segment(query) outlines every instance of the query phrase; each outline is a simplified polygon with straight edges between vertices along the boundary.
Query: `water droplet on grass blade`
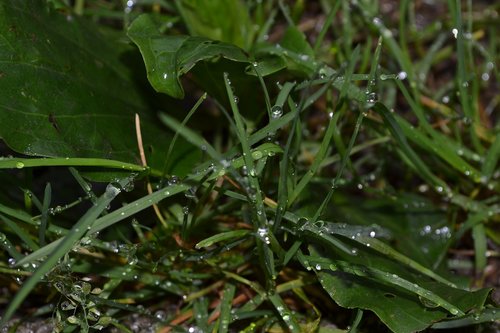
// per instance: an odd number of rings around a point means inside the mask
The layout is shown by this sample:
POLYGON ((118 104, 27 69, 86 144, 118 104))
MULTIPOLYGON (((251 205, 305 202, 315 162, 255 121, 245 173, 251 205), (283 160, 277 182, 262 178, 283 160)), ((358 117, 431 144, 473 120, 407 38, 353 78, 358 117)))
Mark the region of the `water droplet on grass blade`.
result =
POLYGON ((270 244, 270 240, 268 236, 269 234, 269 230, 266 228, 258 228, 257 233, 258 236, 264 243, 269 244, 270 244))
POLYGON ((403 71, 401 72, 399 72, 397 76, 397 79, 401 80, 405 80, 407 77, 407 73, 403 71))
POLYGON ((271 108, 271 115, 272 119, 276 119, 280 118, 283 114, 283 110, 281 106, 277 105, 276 105, 271 108))

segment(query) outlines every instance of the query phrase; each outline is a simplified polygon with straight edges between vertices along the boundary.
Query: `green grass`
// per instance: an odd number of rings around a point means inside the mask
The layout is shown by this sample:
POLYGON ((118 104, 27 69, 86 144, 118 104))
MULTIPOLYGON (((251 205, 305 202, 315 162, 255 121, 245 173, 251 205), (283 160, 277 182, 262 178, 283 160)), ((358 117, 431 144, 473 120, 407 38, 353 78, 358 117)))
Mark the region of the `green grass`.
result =
MULTIPOLYGON (((82 63, 68 57, 40 64, 63 76, 80 64, 118 85, 126 81, 137 91, 121 91, 126 96, 98 95, 123 105, 124 120, 140 113, 144 145, 129 144, 133 127, 118 128, 122 118, 106 109, 88 110, 96 126, 78 126, 83 116, 65 113, 72 105, 55 106, 34 97, 37 90, 27 85, 17 100, 0 90, 1 112, 11 112, 10 124, 0 126, 3 143, 0 161, 0 246, 1 324, 16 329, 12 317, 32 316, 52 319, 55 332, 96 331, 113 326, 124 332, 136 331, 135 315, 160 332, 404 332, 449 330, 493 333, 499 326, 500 310, 492 294, 498 287, 494 271, 499 263, 500 138, 498 84, 498 5, 456 1, 431 4, 402 1, 390 10, 377 2, 233 1, 79 1, 71 5, 66 1, 47 1, 47 6, 58 9, 40 15, 40 23, 64 14, 68 18, 55 24, 73 28, 61 42, 49 29, 33 25, 62 46, 72 45, 82 51, 82 63), (117 48, 95 55, 84 40, 98 37, 117 48), (38 119, 26 134, 9 135, 30 113, 38 119), (73 148, 60 155, 60 146, 73 148), (145 153, 147 165, 140 161, 140 153, 145 153), (141 101, 128 102, 131 95, 141 101)), ((73 103, 88 103, 100 83, 80 72, 73 103)), ((10 44, 13 65, 30 63, 28 44, 10 44)), ((14 1, 0 6, 0 17, 18 9, 14 1)), ((37 52, 43 55, 47 47, 32 36, 30 40, 37 52)), ((0 80, 9 80, 13 69, 0 66, 0 80)), ((6 42, 12 38, 14 23, 0 32, 6 42)), ((53 89, 38 79, 36 89, 53 89)))

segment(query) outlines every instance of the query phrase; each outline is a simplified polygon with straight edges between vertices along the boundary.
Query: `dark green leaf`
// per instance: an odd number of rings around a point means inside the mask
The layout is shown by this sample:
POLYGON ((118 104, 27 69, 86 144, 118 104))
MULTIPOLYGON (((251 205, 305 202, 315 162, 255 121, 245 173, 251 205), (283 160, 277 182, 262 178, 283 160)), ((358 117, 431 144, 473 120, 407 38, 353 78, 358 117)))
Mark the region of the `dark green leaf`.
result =
POLYGON ((0 5, 0 136, 14 151, 28 155, 59 157, 88 157, 112 159, 140 164, 134 120, 134 113, 140 114, 144 146, 149 159, 153 160, 155 155, 162 155, 168 136, 164 135, 146 110, 145 102, 134 86, 129 69, 121 63, 119 50, 124 47, 102 37, 93 24, 78 17, 68 16, 46 8, 43 1, 3 1, 0 5))
POLYGON ((195 66, 197 62, 221 57, 238 62, 248 62, 247 55, 239 48, 233 45, 220 42, 201 37, 177 36, 167 36, 161 35, 157 29, 155 24, 150 15, 144 14, 137 18, 131 25, 128 31, 129 36, 139 48, 143 56, 146 67, 148 78, 151 84, 156 91, 165 93, 176 98, 184 98, 184 91, 179 81, 179 77, 188 72, 195 66))
MULTIPOLYGON (((420 298, 409 292, 398 287, 391 287, 365 276, 361 276, 341 271, 323 271, 316 271, 321 284, 328 293, 340 306, 350 308, 359 308, 373 311, 392 331, 400 333, 420 331, 428 327, 434 323, 447 317, 448 312, 446 310, 428 305, 420 298)), ((474 307, 481 308, 490 290, 484 289, 474 292, 469 292, 448 287, 440 283, 419 282, 419 285, 439 295, 448 302, 457 306, 464 312, 474 307)))

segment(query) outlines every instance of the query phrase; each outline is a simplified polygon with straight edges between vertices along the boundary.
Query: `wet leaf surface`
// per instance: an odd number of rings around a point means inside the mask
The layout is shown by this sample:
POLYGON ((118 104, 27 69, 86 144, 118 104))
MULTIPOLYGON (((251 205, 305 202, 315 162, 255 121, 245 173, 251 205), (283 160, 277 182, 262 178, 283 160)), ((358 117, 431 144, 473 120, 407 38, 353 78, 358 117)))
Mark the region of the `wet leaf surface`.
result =
MULTIPOLYGON (((40 1, 5 1, 0 6, 0 137, 15 151, 27 155, 57 157, 99 157, 140 164, 134 120, 134 113, 140 114, 145 149, 150 159, 159 162, 157 156, 164 156, 169 136, 158 127, 143 98, 135 88, 129 70, 120 62, 120 47, 102 36, 94 25, 79 18, 47 9, 40 1)), ((184 146, 183 155, 188 154, 184 146)), ((162 167, 158 162, 154 167, 162 167)))

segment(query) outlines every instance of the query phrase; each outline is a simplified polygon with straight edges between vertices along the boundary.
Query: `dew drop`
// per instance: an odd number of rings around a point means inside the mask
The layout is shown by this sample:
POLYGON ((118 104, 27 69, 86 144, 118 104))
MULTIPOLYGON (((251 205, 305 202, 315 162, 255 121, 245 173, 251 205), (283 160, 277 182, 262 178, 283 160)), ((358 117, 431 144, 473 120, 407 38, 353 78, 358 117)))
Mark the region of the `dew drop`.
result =
POLYGON ((405 80, 407 77, 407 73, 404 71, 402 71, 398 73, 397 78, 397 79, 401 80, 405 80))
POLYGON ((283 110, 281 106, 277 105, 276 105, 271 108, 271 115, 272 119, 276 119, 280 118, 283 114, 283 110))

